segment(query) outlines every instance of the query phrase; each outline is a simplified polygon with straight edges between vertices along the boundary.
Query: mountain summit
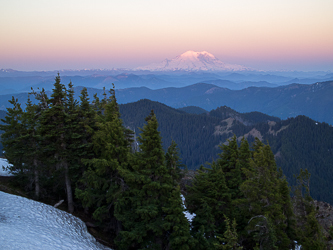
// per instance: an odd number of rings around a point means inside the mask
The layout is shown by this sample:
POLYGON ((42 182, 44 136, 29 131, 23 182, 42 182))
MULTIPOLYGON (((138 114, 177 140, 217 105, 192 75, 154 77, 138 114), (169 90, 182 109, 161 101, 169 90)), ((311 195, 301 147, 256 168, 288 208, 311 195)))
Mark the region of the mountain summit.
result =
POLYGON ((186 71, 237 71, 250 70, 250 69, 240 65, 228 64, 221 61, 213 55, 205 51, 199 52, 192 51, 190 50, 170 60, 166 59, 160 63, 154 63, 147 66, 142 67, 138 67, 137 70, 163 71, 175 71, 179 70, 186 71))

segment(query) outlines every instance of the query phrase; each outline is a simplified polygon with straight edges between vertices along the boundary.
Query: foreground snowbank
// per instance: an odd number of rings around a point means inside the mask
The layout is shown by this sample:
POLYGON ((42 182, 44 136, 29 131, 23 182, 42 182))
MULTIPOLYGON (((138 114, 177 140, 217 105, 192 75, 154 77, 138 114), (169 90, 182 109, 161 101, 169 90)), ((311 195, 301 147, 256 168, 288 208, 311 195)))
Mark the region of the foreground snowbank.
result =
POLYGON ((0 158, 0 176, 9 176, 13 175, 11 174, 5 169, 3 169, 3 167, 5 168, 9 166, 10 165, 6 159, 0 158))
POLYGON ((31 249, 36 250, 69 249, 67 250, 78 249, 96 250, 105 249, 109 249, 96 241, 88 232, 85 224, 80 219, 65 212, 48 205, 21 197, 0 192, 0 249, 9 249, 14 250, 23 249, 27 250, 31 249))

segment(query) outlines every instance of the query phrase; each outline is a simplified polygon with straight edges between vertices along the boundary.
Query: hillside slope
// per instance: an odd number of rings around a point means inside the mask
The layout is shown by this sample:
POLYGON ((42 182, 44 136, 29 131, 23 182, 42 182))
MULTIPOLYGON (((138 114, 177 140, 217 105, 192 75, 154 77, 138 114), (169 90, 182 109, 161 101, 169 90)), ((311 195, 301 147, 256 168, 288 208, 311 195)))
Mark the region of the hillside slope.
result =
POLYGON ((301 116, 284 120, 257 112, 245 113, 239 113, 227 107, 221 107, 206 114, 195 115, 182 112, 160 103, 147 100, 141 100, 134 103, 120 105, 120 110, 124 124, 139 133, 138 127, 143 127, 144 119, 153 108, 157 118, 165 150, 170 145, 172 138, 178 144, 183 162, 190 169, 195 169, 206 162, 210 162, 217 157, 220 152, 219 145, 235 134, 239 140, 244 136, 250 143, 257 137, 264 142, 268 141, 276 158, 279 167, 281 167, 289 182, 293 184, 294 176, 299 174, 300 169, 308 169, 311 174, 311 193, 315 199, 333 203, 333 196, 330 191, 333 187, 331 180, 333 173, 332 165, 333 161, 333 127, 325 123, 319 123, 305 116, 301 116))

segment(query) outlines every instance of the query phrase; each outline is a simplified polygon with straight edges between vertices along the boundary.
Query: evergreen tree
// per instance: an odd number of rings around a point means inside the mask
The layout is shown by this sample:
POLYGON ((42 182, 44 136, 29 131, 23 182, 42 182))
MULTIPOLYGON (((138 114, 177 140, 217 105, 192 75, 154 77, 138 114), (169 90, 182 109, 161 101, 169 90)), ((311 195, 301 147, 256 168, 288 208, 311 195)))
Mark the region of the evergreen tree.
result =
POLYGON ((230 209, 229 203, 231 202, 231 195, 225 181, 225 175, 220 166, 213 162, 209 168, 201 167, 194 179, 192 186, 188 187, 189 194, 186 197, 188 209, 191 213, 195 213, 196 215, 192 221, 192 233, 199 242, 198 249, 214 249, 214 245, 218 243, 216 236, 222 237, 225 230, 225 213, 230 213, 229 209, 230 209))
POLYGON ((231 194, 231 199, 235 199, 239 197, 240 195, 239 187, 243 180, 242 181, 242 177, 241 166, 239 160, 239 153, 236 134, 234 135, 231 140, 227 140, 227 144, 222 144, 220 147, 222 151, 222 153, 218 155, 221 157, 217 160, 218 163, 221 167, 223 172, 224 172, 227 185, 231 194))
POLYGON ((34 197, 39 200, 41 187, 40 183, 41 167, 41 163, 39 159, 40 155, 39 138, 37 131, 39 125, 38 118, 37 106, 33 105, 29 97, 25 111, 22 110, 20 104, 14 98, 10 101, 15 107, 7 109, 7 115, 3 121, 6 124, 1 126, 1 129, 6 132, 1 136, 5 151, 5 155, 8 160, 13 166, 10 167, 10 171, 19 177, 19 183, 24 186, 28 191, 32 190, 34 185, 34 197))
POLYGON ((6 119, 2 119, 3 125, 0 124, 0 130, 5 131, 1 136, 1 141, 3 145, 4 155, 7 159, 12 165, 9 169, 12 173, 17 175, 24 174, 24 153, 25 147, 24 142, 20 139, 25 132, 25 128, 22 122, 23 116, 23 111, 20 104, 19 105, 18 100, 13 97, 9 102, 13 105, 13 108, 7 108, 7 114, 5 118, 6 119))
POLYGON ((67 99, 66 87, 61 82, 59 73, 55 80, 53 92, 49 101, 49 108, 44 110, 41 115, 41 125, 39 131, 43 139, 44 156, 50 156, 47 160, 48 164, 51 168, 52 176, 56 177, 54 184, 58 182, 63 184, 63 182, 59 180, 64 180, 65 188, 67 196, 68 209, 71 214, 74 210, 74 205, 72 189, 72 182, 69 170, 70 166, 69 166, 71 155, 68 138, 68 114, 66 113, 67 99))
MULTIPOLYGON (((89 102, 88 91, 87 93, 87 88, 83 88, 81 92, 80 99, 80 104, 78 108, 77 120, 78 122, 78 132, 79 138, 76 138, 79 140, 79 144, 76 148, 76 152, 78 156, 80 163, 80 168, 79 172, 81 173, 79 175, 81 178, 85 170, 87 170, 86 164, 82 164, 82 159, 92 159, 95 155, 93 149, 93 139, 94 132, 98 129, 96 124, 97 120, 97 116, 95 111, 92 106, 89 102)), ((79 185, 79 183, 76 184, 79 185)))
POLYGON ((310 195, 310 174, 307 169, 303 170, 301 168, 299 176, 297 176, 297 185, 294 190, 295 210, 295 214, 297 214, 297 222, 298 226, 297 235, 299 239, 299 245, 301 245, 304 250, 316 249, 320 250, 322 249, 326 249, 325 243, 325 239, 322 230, 323 230, 316 218, 317 212, 312 198, 310 195))
POLYGON ((250 169, 250 163, 251 153, 248 141, 243 137, 241 141, 240 146, 238 146, 237 137, 234 135, 231 139, 227 141, 229 143, 220 146, 222 151, 219 155, 219 158, 217 159, 217 163, 222 169, 225 175, 227 187, 230 194, 231 202, 229 203, 229 207, 228 212, 224 212, 228 218, 235 219, 237 223, 238 227, 239 237, 240 242, 247 239, 247 232, 245 228, 250 217, 246 201, 243 193, 240 189, 241 184, 246 180, 246 175, 243 173, 250 169))
POLYGON ((251 214, 251 219, 249 220, 247 229, 254 241, 258 243, 260 249, 289 249, 293 247, 293 234, 291 233, 293 213, 291 211, 291 205, 290 198, 286 199, 286 192, 288 192, 287 182, 283 179, 281 179, 281 174, 277 170, 273 154, 270 149, 269 145, 263 145, 259 140, 255 140, 254 147, 253 158, 250 162, 251 166, 251 170, 244 170, 247 178, 241 186, 241 189, 244 194, 249 205, 249 211, 251 214))
POLYGON ((189 233, 189 224, 183 213, 183 209, 180 193, 180 188, 175 186, 171 171, 165 164, 165 159, 162 147, 160 135, 158 131, 158 123, 153 110, 146 120, 147 124, 143 128, 139 138, 140 146, 140 152, 137 152, 131 161, 131 168, 121 168, 120 173, 124 178, 127 187, 118 200, 116 204, 116 217, 121 221, 124 227, 119 236, 117 243, 120 249, 190 249, 193 241, 189 233))
POLYGON ((244 169, 245 171, 249 169, 250 169, 250 165, 251 153, 250 147, 248 141, 243 137, 240 144, 238 151, 239 151, 238 154, 239 163, 241 168, 241 177, 243 182, 246 178, 246 176, 244 173, 244 169))
POLYGON ((177 182, 175 183, 179 183, 181 179, 184 175, 181 168, 183 168, 183 172, 186 171, 185 165, 181 163, 181 160, 179 154, 179 150, 175 141, 172 140, 171 145, 169 146, 165 155, 166 163, 166 165, 169 169, 172 174, 173 179, 177 182))
POLYGON ((24 136, 20 139, 25 143, 26 147, 24 154, 24 161, 25 168, 29 168, 29 171, 25 171, 28 175, 30 172, 30 179, 34 180, 29 183, 34 183, 35 189, 35 193, 34 195, 37 200, 40 196, 41 182, 42 177, 46 177, 42 173, 42 163, 40 160, 41 151, 40 144, 40 137, 38 133, 39 121, 39 116, 40 116, 37 112, 38 108, 37 105, 33 105, 29 97, 26 107, 26 111, 23 115, 22 125, 23 123, 26 129, 24 136))
POLYGON ((79 107, 79 103, 74 97, 74 91, 72 82, 70 82, 66 91, 66 99, 64 112, 66 113, 65 120, 65 140, 67 147, 67 153, 66 157, 68 162, 68 172, 73 188, 77 185, 78 180, 81 179, 84 169, 81 158, 85 157, 90 154, 89 149, 91 150, 91 142, 86 141, 90 134, 85 130, 85 125, 86 115, 81 109, 82 103, 79 107))
MULTIPOLYGON (((114 88, 110 90, 111 95, 104 106, 104 111, 97 117, 96 130, 92 138, 94 157, 82 159, 88 167, 83 176, 80 188, 76 188, 76 196, 81 199, 84 206, 92 209, 94 218, 106 224, 106 229, 112 232, 117 235, 121 228, 121 224, 114 216, 114 205, 120 193, 124 187, 124 183, 118 172, 120 167, 127 169, 129 149, 129 144, 125 137, 125 130, 122 123, 118 109, 118 105, 116 101, 114 88)), ((86 106, 86 112, 90 113, 92 111, 86 106)), ((88 120, 87 129, 90 130, 89 122, 88 120)), ((86 96, 83 92, 82 97, 86 96)))
POLYGON ((229 250, 241 250, 244 248, 240 246, 239 245, 238 240, 238 236, 236 228, 237 224, 235 219, 234 219, 232 224, 230 227, 230 222, 229 218, 225 216, 226 227, 226 231, 224 233, 224 238, 218 237, 222 244, 215 244, 216 249, 229 250))

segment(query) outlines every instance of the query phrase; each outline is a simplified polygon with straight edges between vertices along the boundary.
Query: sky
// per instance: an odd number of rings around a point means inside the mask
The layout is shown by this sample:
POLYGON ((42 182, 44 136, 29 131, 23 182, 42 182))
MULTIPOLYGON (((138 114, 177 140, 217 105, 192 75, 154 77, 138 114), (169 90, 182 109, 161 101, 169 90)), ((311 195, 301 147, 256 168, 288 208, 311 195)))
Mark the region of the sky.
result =
POLYGON ((170 0, 166 1, 154 0, 59 0, 55 1, 37 0, 0 0, 0 69, 33 70, 91 69, 133 68, 173 58, 189 50, 206 51, 214 55, 223 62, 242 65, 261 70, 270 70, 333 71, 333 0, 327 0, 202 0, 170 0))

